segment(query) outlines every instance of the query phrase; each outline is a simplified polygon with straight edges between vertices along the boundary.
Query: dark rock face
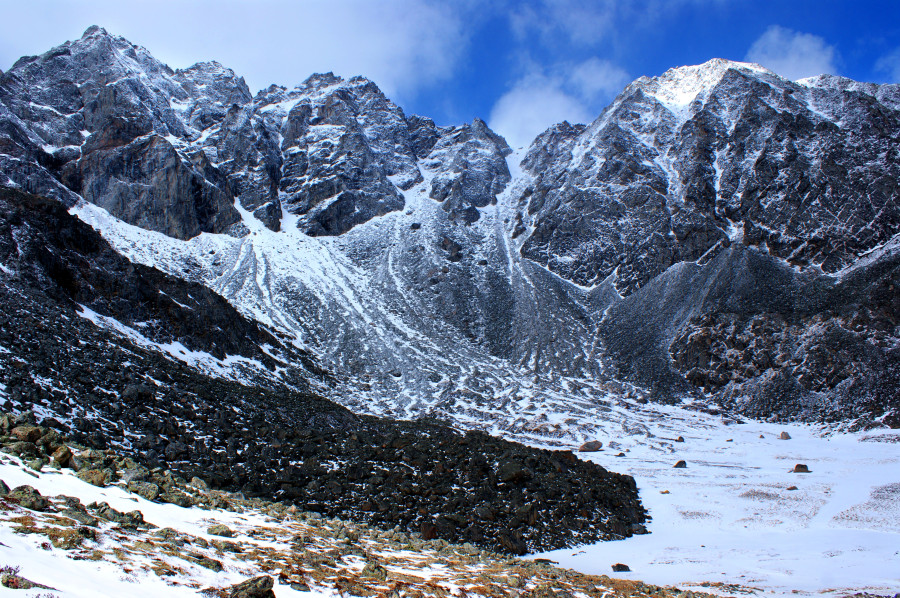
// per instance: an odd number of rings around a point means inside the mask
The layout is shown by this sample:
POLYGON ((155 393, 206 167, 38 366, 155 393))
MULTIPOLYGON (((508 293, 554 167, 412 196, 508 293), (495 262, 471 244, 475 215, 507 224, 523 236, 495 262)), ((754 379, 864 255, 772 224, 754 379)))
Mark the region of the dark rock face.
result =
POLYGON ((169 142, 159 135, 141 136, 127 145, 106 149, 86 150, 85 155, 66 171, 63 180, 88 200, 129 223, 151 230, 159 231, 180 239, 188 239, 202 232, 223 232, 236 222, 232 196, 228 190, 227 181, 220 171, 209 168, 209 162, 202 153, 197 155, 198 164, 188 164, 169 142), (208 170, 206 178, 196 171, 208 170), (130 181, 125 185, 121 184, 122 179, 130 181))
POLYGON ((861 426, 875 418, 892 427, 899 425, 896 389, 900 355, 897 349, 897 327, 900 322, 900 255, 896 248, 880 251, 859 267, 838 278, 815 272, 801 273, 770 255, 736 244, 703 265, 687 264, 673 268, 609 309, 601 325, 601 335, 621 374, 654 388, 661 399, 701 389, 724 404, 752 417, 778 420, 801 419, 831 421, 860 418, 861 426))
POLYGON ((4 123, 9 134, 3 141, 6 159, 19 155, 31 157, 38 163, 19 166, 9 163, 5 174, 12 184, 62 200, 70 206, 76 198, 50 182, 51 177, 125 221, 183 239, 203 232, 223 232, 239 220, 231 190, 221 173, 211 173, 209 164, 195 164, 184 154, 177 151, 167 139, 180 140, 192 135, 173 106, 192 99, 175 78, 173 72, 142 49, 92 26, 80 40, 64 44, 39 57, 22 58, 0 80, 0 97, 9 112, 4 123))
POLYGON ((496 202, 496 197, 510 181, 510 174, 504 157, 512 152, 503 139, 491 131, 483 121, 476 119, 472 124, 443 131, 427 158, 426 168, 436 171, 431 183, 430 198, 443 202, 443 209, 455 219, 468 223, 474 223, 480 216, 478 209, 496 202))
POLYGON ((374 83, 360 77, 346 81, 329 74, 312 76, 299 88, 289 93, 281 92, 266 94, 266 102, 296 102, 288 113, 282 130, 285 159, 280 189, 284 194, 283 205, 286 210, 301 216, 299 226, 310 235, 335 235, 345 232, 357 224, 403 207, 404 201, 398 189, 407 189, 421 180, 405 117, 402 111, 385 97, 374 83), (395 177, 396 187, 388 177, 395 177))
POLYGON ((897 199, 900 194, 896 141, 900 135, 900 86, 861 84, 831 76, 793 83, 755 66, 716 60, 699 66, 675 68, 659 78, 636 80, 586 130, 562 124, 541 135, 534 143, 522 166, 536 177, 521 200, 523 216, 535 227, 522 247, 523 255, 580 284, 594 284, 612 275, 618 292, 629 295, 675 263, 708 258, 739 238, 795 265, 834 272, 854 262, 862 253, 887 241, 900 225, 897 199))
POLYGON ((92 26, 78 41, 68 42, 41 56, 20 59, 0 80, 0 165, 6 178, 3 183, 74 204, 80 196, 132 224, 184 240, 203 232, 240 234, 235 200, 272 230, 280 230, 283 209, 299 217, 298 226, 309 235, 337 235, 373 218, 404 208, 403 192, 424 179, 416 161, 433 155, 430 168, 436 171, 433 194, 451 212, 468 223, 478 219, 478 208, 490 204, 509 181, 506 143, 478 120, 463 127, 438 128, 429 118, 408 117, 370 81, 360 76, 347 81, 331 74, 315 75, 293 90, 273 86, 253 98, 242 77, 213 61, 174 72, 141 48, 92 26))
POLYGON ((897 366, 894 346, 898 316, 895 249, 881 250, 900 230, 900 163, 893 157, 900 134, 900 87, 858 83, 829 76, 792 83, 756 66, 717 60, 699 66, 674 69, 660 77, 635 81, 587 128, 558 124, 536 139, 522 165, 534 178, 523 191, 513 237, 530 230, 521 247, 522 255, 577 283, 615 289, 620 294, 606 310, 599 328, 605 351, 618 375, 651 388, 659 400, 701 393, 753 417, 783 419, 796 417, 832 421, 853 418, 896 425, 900 406, 891 389, 897 366))

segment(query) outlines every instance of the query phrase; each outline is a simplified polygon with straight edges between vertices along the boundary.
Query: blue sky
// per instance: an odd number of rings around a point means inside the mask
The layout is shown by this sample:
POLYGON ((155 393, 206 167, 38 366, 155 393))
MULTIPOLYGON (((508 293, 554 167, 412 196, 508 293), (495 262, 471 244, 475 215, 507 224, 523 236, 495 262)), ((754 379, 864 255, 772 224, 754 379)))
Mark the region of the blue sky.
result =
POLYGON ((371 78, 408 112, 430 116, 440 124, 454 124, 481 117, 516 145, 524 144, 547 126, 561 120, 591 121, 627 83, 641 75, 655 76, 674 66, 700 63, 715 57, 755 61, 791 79, 827 72, 872 82, 900 82, 900 1, 766 0, 534 0, 479 2, 472 0, 258 0, 249 3, 232 0, 32 0, 25 2, 0 0, 0 69, 6 69, 21 55, 41 53, 67 39, 77 38, 92 23, 146 47, 174 69, 214 58, 243 75, 254 92, 272 83, 293 86, 313 72, 331 71, 344 76, 362 74, 371 78))

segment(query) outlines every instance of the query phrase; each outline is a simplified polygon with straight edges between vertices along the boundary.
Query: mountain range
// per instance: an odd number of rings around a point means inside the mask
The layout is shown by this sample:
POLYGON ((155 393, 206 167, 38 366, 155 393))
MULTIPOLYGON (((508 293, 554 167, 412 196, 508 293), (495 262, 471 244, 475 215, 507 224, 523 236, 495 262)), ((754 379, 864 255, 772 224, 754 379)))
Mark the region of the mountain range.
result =
MULTIPOLYGON (((83 442, 121 446, 191 470, 184 423, 194 397, 202 399, 204 426, 217 419, 209 384, 223 392, 234 442, 210 432, 209 448, 238 460, 245 447, 291 426, 353 430, 380 438, 426 432, 373 430, 356 422, 364 414, 501 434, 529 434, 548 446, 567 448, 592 438, 577 414, 603 412, 613 403, 659 402, 771 421, 800 420, 849 427, 900 426, 900 86, 862 83, 831 75, 791 82, 757 65, 717 59, 634 81, 590 124, 559 123, 516 152, 482 120, 450 127, 403 111, 366 78, 316 74, 292 89, 274 85, 253 95, 241 76, 213 61, 175 71, 126 40, 93 26, 79 39, 18 62, 0 76, 0 278, 3 282, 2 393, 16 406, 70 427, 83 442), (231 411, 259 414, 252 434, 242 436, 231 411), (277 425, 265 426, 266 414, 278 411, 277 425)), ((620 515, 601 532, 627 536, 645 520, 625 481, 608 507, 620 515)), ((490 540, 514 552, 557 543, 499 531, 490 540)), ((300 485, 266 479, 253 491, 301 496, 300 485)), ((219 485, 243 488, 258 478, 214 468, 219 485)), ((449 522, 439 524, 442 534, 479 541, 484 532, 449 522)), ((533 455, 526 478, 561 461, 533 455)), ((304 444, 319 432, 291 437, 304 444)))

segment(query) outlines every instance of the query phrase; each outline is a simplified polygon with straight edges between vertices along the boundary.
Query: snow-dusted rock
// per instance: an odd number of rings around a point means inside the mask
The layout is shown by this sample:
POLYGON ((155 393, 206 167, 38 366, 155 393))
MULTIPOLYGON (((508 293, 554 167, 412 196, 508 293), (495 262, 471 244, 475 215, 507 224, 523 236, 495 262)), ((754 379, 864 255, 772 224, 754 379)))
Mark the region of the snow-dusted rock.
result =
POLYGON ((887 241, 896 231, 899 170, 896 143, 900 130, 898 86, 862 84, 825 76, 792 83, 759 66, 716 59, 698 66, 675 68, 658 77, 637 79, 584 131, 556 127, 537 138, 522 166, 537 178, 521 197, 521 213, 533 229, 522 246, 523 255, 580 284, 592 284, 614 275, 617 290, 628 295, 677 262, 707 259, 736 240, 756 246, 790 263, 834 272, 854 262, 863 253, 887 241))

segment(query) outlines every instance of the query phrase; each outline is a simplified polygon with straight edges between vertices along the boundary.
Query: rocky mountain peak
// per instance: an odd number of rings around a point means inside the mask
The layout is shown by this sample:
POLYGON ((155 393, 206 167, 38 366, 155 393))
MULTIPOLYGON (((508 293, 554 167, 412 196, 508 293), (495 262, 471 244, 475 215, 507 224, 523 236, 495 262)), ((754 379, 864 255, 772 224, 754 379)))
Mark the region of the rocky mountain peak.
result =
POLYGON ((524 165, 539 179, 522 203, 535 229, 523 246, 523 253, 579 284, 594 284, 614 274, 618 290, 627 295, 675 263, 708 258, 737 239, 757 245, 794 264, 835 271, 852 263, 858 255, 888 240, 894 228, 886 224, 895 217, 897 166, 892 160, 870 159, 874 155, 888 156, 899 127, 891 86, 852 86, 824 77, 798 85, 755 65, 718 60, 694 67, 677 67, 654 79, 643 78, 628 87, 596 121, 575 139, 560 146, 558 130, 537 139, 524 165), (863 180, 848 180, 845 168, 858 169, 863 180), (583 234, 568 234, 576 219, 583 234), (856 199, 868 197, 862 206, 856 199))
POLYGON ((326 87, 340 84, 344 82, 343 78, 329 71, 325 73, 314 73, 307 78, 300 86, 304 88, 316 88, 320 89, 326 87))
POLYGON ((751 77, 777 78, 776 74, 759 65, 716 58, 699 65, 675 67, 656 77, 640 77, 625 90, 626 95, 629 89, 640 89, 645 93, 654 97, 673 112, 681 112, 691 105, 698 98, 705 99, 728 72, 738 73, 751 77))
POLYGON ((252 95, 243 77, 237 76, 233 70, 222 65, 216 61, 198 62, 187 69, 180 69, 175 72, 175 77, 182 82, 189 89, 185 89, 194 96, 215 94, 220 87, 224 87, 228 94, 222 101, 237 104, 244 104, 252 100, 252 95))
POLYGON ((0 98, 11 113, 5 121, 12 150, 5 155, 27 160, 8 163, 8 183, 73 204, 82 198, 133 224, 185 240, 202 232, 246 233, 235 200, 272 230, 280 230, 283 210, 295 215, 300 229, 313 236, 342 234, 362 222, 404 207, 403 193, 424 179, 417 161, 426 158, 439 142, 442 155, 453 155, 451 162, 442 168, 435 196, 448 210, 470 223, 478 218, 478 208, 490 204, 509 180, 505 164, 506 144, 482 122, 446 130, 419 116, 411 119, 370 80, 359 76, 346 79, 330 73, 315 73, 294 89, 272 86, 253 97, 243 79, 216 61, 202 62, 174 72, 145 50, 98 27, 91 27, 81 39, 66 43, 41 56, 20 60, 3 79, 0 98), (487 173, 472 173, 484 150, 492 157, 487 173), (133 166, 154 163, 152 171, 133 166))

